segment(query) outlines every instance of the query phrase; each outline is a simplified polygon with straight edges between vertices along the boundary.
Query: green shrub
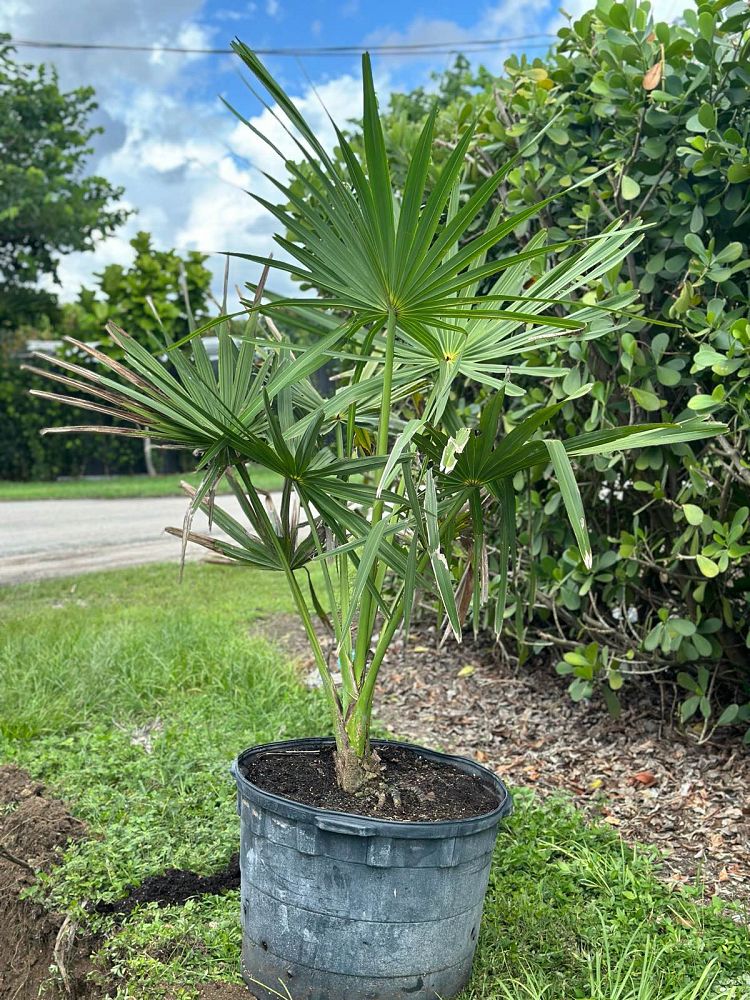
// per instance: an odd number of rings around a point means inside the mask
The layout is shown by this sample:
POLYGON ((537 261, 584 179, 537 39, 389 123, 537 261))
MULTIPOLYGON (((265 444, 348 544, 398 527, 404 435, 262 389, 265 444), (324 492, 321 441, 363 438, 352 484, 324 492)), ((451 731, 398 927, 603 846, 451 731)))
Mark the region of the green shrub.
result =
MULTIPOLYGON (((77 419, 75 413, 62 404, 30 395, 29 388, 49 390, 49 383, 30 373, 21 371, 19 358, 3 357, 0 352, 0 478, 8 480, 40 480, 86 474, 144 473, 143 448, 141 441, 101 434, 91 435, 56 435, 43 438, 39 432, 44 427, 71 423, 77 419)), ((108 417, 96 416, 96 423, 113 423, 108 417)))
MULTIPOLYGON (((113 424, 111 417, 86 410, 73 411, 53 400, 29 396, 29 389, 49 391, 56 388, 34 374, 19 370, 27 339, 57 339, 69 335, 83 341, 93 342, 117 356, 118 350, 104 341, 104 327, 109 320, 120 324, 149 349, 153 349, 155 335, 164 333, 177 340, 207 316, 211 272, 204 266, 207 256, 192 251, 182 257, 174 250, 159 251, 153 248, 151 235, 141 231, 129 242, 135 256, 130 267, 112 264, 96 275, 95 289, 82 288, 76 302, 67 304, 44 319, 42 328, 21 327, 4 334, 0 358, 0 478, 10 480, 42 480, 87 474, 129 474, 147 472, 143 443, 106 434, 40 437, 39 432, 43 427, 73 424, 113 424)), ((172 452, 155 456, 153 472, 187 467, 184 455, 172 452)), ((63 349, 68 361, 79 362, 84 354, 67 345, 63 349)), ((69 387, 60 390, 73 397, 78 393, 69 387)))
MULTIPOLYGON (((585 382, 595 382, 593 393, 562 408, 559 430, 567 434, 652 419, 708 412, 731 427, 728 434, 708 441, 595 459, 582 484, 596 558, 591 572, 584 567, 562 513, 561 498, 549 465, 540 464, 526 479, 526 503, 518 525, 520 550, 515 576, 517 607, 507 610, 521 659, 551 643, 568 653, 559 670, 573 674, 572 695, 581 698, 602 692, 614 712, 620 684, 636 674, 670 671, 683 689, 682 720, 706 739, 716 726, 750 719, 750 571, 750 463, 747 458, 750 325, 748 321, 750 218, 750 13, 744 3, 702 3, 675 25, 654 21, 648 3, 604 1, 560 31, 557 47, 546 58, 510 58, 501 77, 470 73, 465 59, 443 78, 438 90, 440 140, 447 156, 464 124, 478 115, 480 125, 464 187, 467 198, 495 168, 557 117, 542 139, 530 144, 498 194, 509 214, 555 193, 541 219, 521 225, 492 252, 500 257, 526 243, 541 224, 549 242, 599 231, 614 219, 640 217, 652 227, 622 268, 604 277, 588 294, 600 299, 613 292, 638 289, 643 316, 672 323, 671 328, 637 320, 581 345, 560 338, 556 346, 527 354, 529 364, 574 365, 567 376, 550 384, 558 400, 585 382), (587 187, 572 187, 604 166, 608 172, 587 187)), ((392 98, 386 136, 396 161, 407 167, 423 114, 436 98, 422 90, 392 98)), ((548 398, 548 388, 535 386, 517 403, 516 418, 548 398)), ((457 406, 482 406, 474 385, 468 385, 457 406)))

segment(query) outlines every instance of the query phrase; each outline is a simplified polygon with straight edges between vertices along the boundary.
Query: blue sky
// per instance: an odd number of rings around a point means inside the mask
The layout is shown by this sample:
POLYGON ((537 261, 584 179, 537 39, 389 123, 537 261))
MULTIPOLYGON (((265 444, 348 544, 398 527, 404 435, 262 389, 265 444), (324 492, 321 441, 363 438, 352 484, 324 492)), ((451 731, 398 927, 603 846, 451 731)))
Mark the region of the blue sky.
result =
MULTIPOLYGON (((18 53, 26 61, 55 62, 65 89, 92 84, 100 104, 96 121, 104 127, 91 167, 125 189, 125 202, 138 212, 116 235, 101 243, 94 253, 71 255, 62 262, 60 296, 68 300, 108 262, 127 263, 131 256, 128 241, 139 228, 152 232, 157 246, 216 253, 225 250, 264 253, 272 248, 273 223, 244 192, 249 189, 269 196, 272 190, 257 168, 278 172, 278 165, 248 129, 236 121, 218 99, 223 95, 263 130, 269 130, 283 146, 285 140, 277 124, 257 104, 240 79, 237 60, 229 56, 22 49, 18 53)), ((549 0, 498 0, 479 3, 436 0, 426 3, 398 0, 132 0, 68 0, 63 19, 60 0, 3 0, 0 29, 18 39, 199 48, 225 47, 235 35, 254 48, 396 45, 419 43, 455 43, 554 32, 561 22, 556 3, 549 0)), ((325 141, 330 141, 330 130, 320 98, 337 123, 359 115, 359 60, 357 56, 286 58, 275 56, 266 60, 325 141)), ((413 56, 403 54, 375 56, 376 83, 383 104, 391 92, 429 83, 431 71, 444 69, 454 58, 447 55, 413 56)), ((538 40, 495 48, 474 57, 498 73, 509 52, 524 50, 536 55, 538 40)), ((659 17, 672 18, 682 10, 682 0, 655 0, 659 17)), ((589 0, 571 0, 564 5, 573 16, 590 6, 589 0)), ((211 266, 217 277, 223 268, 223 259, 212 255, 211 266)), ((237 268, 231 277, 239 283, 254 275, 237 268)))

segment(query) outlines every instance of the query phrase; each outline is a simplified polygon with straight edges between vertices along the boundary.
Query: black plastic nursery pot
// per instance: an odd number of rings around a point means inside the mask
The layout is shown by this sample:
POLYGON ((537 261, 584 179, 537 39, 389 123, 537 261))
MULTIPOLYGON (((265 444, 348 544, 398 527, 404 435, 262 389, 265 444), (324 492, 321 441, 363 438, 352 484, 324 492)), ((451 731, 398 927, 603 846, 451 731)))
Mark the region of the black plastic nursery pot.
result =
POLYGON ((261 745, 242 752, 231 768, 238 787, 238 810, 241 820, 242 975, 259 1000, 290 996, 294 1000, 432 1000, 456 996, 469 980, 499 822, 512 811, 511 795, 492 772, 469 760, 390 741, 373 741, 373 747, 399 746, 425 758, 475 775, 498 796, 498 806, 490 813, 454 821, 402 822, 316 808, 261 790, 242 774, 250 760, 271 751, 323 749, 332 745, 331 739, 305 739, 261 745))

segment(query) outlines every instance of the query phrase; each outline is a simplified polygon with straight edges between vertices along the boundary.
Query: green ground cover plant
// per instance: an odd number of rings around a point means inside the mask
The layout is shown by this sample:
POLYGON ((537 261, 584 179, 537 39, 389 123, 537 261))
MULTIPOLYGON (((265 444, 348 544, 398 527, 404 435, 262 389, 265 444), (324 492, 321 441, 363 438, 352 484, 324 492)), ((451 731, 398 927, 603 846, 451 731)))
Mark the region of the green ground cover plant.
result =
MULTIPOLYGON (((0 759, 25 766, 89 824, 90 837, 69 849, 33 894, 104 934, 99 967, 122 1000, 192 997, 198 983, 239 980, 238 892, 202 897, 180 907, 141 907, 118 926, 112 917, 83 913, 84 901, 115 900, 127 886, 175 865, 206 874, 223 867, 236 848, 235 788, 227 768, 236 749, 257 741, 321 733, 329 720, 320 690, 309 690, 280 652, 248 632, 255 618, 293 609, 285 589, 257 570, 190 564, 187 586, 179 587, 175 565, 112 572, 5 589, 0 594, 0 759), (131 739, 158 718, 150 752, 131 739)), ((584 1000, 743 1000, 749 990, 750 946, 741 913, 723 913, 720 901, 702 901, 699 889, 672 889, 658 880, 653 852, 625 846, 612 829, 592 827, 562 799, 542 801, 531 792, 516 789, 516 813, 499 838, 473 979, 463 1000, 584 1000)))

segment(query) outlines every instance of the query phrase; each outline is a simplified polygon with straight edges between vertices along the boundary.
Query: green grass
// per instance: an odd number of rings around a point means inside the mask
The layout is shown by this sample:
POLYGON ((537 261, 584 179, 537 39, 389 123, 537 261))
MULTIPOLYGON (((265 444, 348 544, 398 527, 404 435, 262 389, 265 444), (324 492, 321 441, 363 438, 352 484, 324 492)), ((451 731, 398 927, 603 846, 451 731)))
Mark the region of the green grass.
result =
MULTIPOLYGON (((44 482, 16 482, 0 479, 0 501, 42 500, 49 499, 110 499, 183 495, 179 485, 182 478, 197 486, 201 478, 198 473, 161 475, 153 477, 140 475, 99 478, 85 478, 44 482)), ((274 473, 261 469, 253 474, 254 482, 263 489, 274 490, 281 488, 281 478, 274 473)), ((229 487, 223 482, 220 492, 229 492, 229 487)))
MULTIPOLYGON (((222 867, 238 845, 235 793, 227 768, 238 750, 255 742, 328 731, 326 709, 319 694, 303 688, 295 670, 265 641, 247 636, 256 615, 291 609, 277 576, 209 565, 187 565, 185 584, 178 586, 174 566, 156 566, 7 589, 0 596, 0 757, 27 766, 89 824, 91 837, 67 850, 59 866, 33 891, 51 905, 71 912, 105 936, 101 965, 121 986, 120 997, 149 1000, 210 980, 237 980, 240 940, 237 893, 205 897, 181 907, 145 908, 132 914, 118 931, 109 917, 94 917, 83 908, 87 901, 116 899, 127 885, 172 865, 206 873, 222 867), (161 720, 150 754, 131 740, 137 727, 161 720)), ((625 847, 612 829, 592 827, 563 800, 541 802, 531 791, 516 791, 516 813, 499 838, 472 984, 464 1000, 745 1000, 750 994, 750 946, 746 928, 723 912, 718 901, 701 906, 699 889, 672 889, 659 881, 653 855, 625 847)))

